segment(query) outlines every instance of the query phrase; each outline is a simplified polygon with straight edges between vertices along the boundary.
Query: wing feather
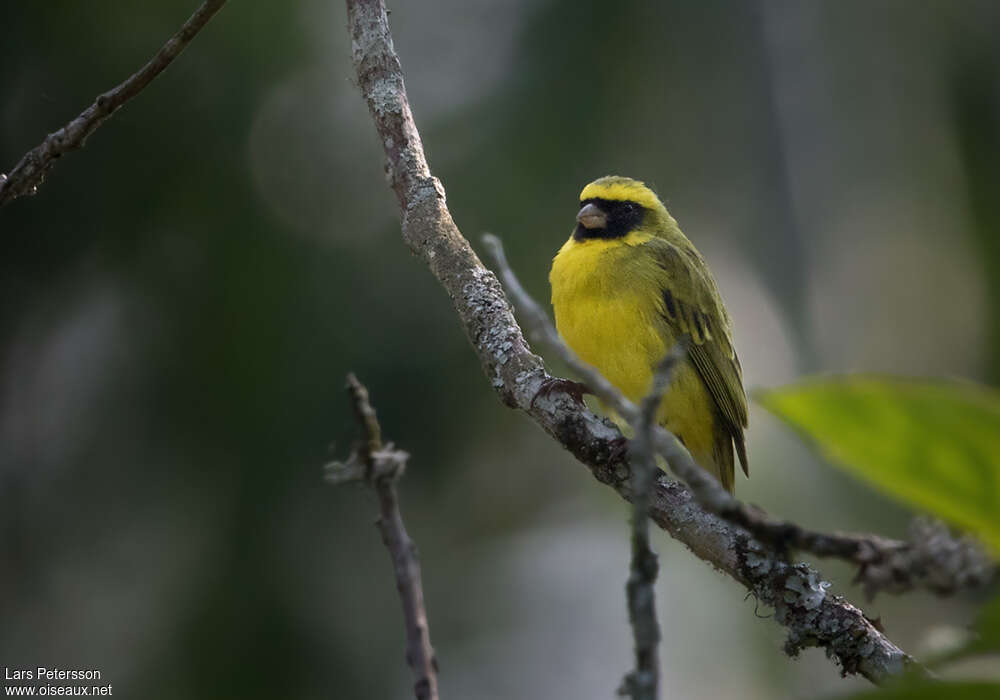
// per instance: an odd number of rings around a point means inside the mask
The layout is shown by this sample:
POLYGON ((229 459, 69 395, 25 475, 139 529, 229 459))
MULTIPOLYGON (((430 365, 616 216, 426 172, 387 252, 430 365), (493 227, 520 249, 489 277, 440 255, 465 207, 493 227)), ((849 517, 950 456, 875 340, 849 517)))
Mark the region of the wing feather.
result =
POLYGON ((742 369, 734 347, 730 320, 721 300, 716 284, 703 258, 690 244, 683 247, 661 238, 656 238, 646 243, 660 267, 664 319, 680 334, 688 334, 692 341, 689 353, 692 363, 707 387, 723 419, 722 423, 731 437, 744 472, 750 473, 745 447, 744 431, 748 423, 746 395, 743 386, 742 369))

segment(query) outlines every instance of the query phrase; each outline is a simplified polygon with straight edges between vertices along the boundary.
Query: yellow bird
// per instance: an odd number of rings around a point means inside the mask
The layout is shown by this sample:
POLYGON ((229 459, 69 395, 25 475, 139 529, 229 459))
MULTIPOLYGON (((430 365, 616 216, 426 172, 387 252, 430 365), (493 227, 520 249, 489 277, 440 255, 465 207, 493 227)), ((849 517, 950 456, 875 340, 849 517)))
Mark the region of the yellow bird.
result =
POLYGON ((637 403, 650 388, 654 369, 678 340, 688 335, 689 348, 658 411, 658 422, 675 435, 702 467, 714 474, 730 493, 734 488, 734 447, 745 473, 749 474, 744 438, 747 421, 747 405, 741 367, 734 348, 730 319, 705 261, 652 190, 639 180, 609 175, 593 181, 582 190, 576 228, 554 259, 550 275, 553 305, 558 332, 580 358, 594 366, 630 400, 637 403))

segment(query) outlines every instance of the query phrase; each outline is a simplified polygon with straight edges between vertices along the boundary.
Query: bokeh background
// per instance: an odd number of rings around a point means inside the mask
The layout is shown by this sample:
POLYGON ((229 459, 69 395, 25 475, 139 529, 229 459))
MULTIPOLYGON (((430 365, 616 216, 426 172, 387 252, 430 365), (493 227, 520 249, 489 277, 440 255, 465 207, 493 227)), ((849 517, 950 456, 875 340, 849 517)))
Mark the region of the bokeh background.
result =
MULTIPOLYGON (((632 661, 623 592, 628 552, 625 506, 528 421, 501 406, 485 381, 444 294, 400 241, 396 204, 384 181, 379 144, 352 77, 344 7, 334 0, 229 3, 166 73, 55 169, 38 195, 0 210, 0 666, 97 667, 123 698, 409 698, 398 604, 387 555, 373 526, 376 504, 365 488, 324 486, 321 465, 349 451, 354 434, 342 379, 352 369, 368 384, 388 435, 414 456, 403 486, 404 509, 421 554, 443 698, 609 698, 632 661)), ((446 186, 453 215, 476 247, 485 230, 501 235, 528 290, 545 300, 549 260, 571 230, 581 185, 602 174, 628 174, 653 184, 712 266, 730 308, 749 386, 775 386, 814 372, 857 370, 960 376, 994 384, 1000 375, 1000 4, 986 0, 643 2, 437 0, 390 3, 395 39, 432 167, 446 186)), ((0 42, 0 167, 10 168, 27 149, 142 64, 195 8, 195 0, 49 2, 4 3, 0 42)), ((660 535, 664 682, 673 698, 820 698, 856 689, 816 650, 790 662, 781 652, 782 630, 729 580, 660 535)), ((754 479, 737 483, 739 495, 809 526, 904 534, 911 513, 813 458, 797 439, 754 406, 748 439, 754 479)), ((906 649, 925 653, 971 619, 974 597, 879 599, 867 608, 906 649)), ((860 598, 847 567, 823 563, 836 591, 860 598)))

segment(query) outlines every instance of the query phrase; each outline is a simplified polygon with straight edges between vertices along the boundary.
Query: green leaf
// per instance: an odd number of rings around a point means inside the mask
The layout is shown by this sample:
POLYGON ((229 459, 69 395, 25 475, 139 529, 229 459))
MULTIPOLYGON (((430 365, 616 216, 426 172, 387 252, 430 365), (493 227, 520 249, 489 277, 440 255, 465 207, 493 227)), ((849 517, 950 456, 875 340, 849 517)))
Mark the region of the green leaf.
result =
POLYGON ((849 700, 995 700, 1000 697, 1000 684, 987 682, 942 682, 926 681, 920 682, 908 681, 901 684, 864 692, 850 696, 849 700))
POLYGON ((968 382, 937 380, 914 380, 864 375, 849 375, 838 377, 819 378, 756 394, 757 401, 812 441, 825 457, 891 495, 970 530, 1000 553, 1000 393, 968 382))

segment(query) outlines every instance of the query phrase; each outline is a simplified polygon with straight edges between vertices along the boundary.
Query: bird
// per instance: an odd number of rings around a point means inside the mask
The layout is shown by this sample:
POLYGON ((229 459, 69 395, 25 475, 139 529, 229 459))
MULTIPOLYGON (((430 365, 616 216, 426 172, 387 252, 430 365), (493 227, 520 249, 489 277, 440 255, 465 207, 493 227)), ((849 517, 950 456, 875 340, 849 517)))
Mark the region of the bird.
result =
POLYGON ((677 342, 687 343, 686 351, 675 369, 670 386, 657 410, 657 422, 682 442, 697 463, 713 475, 732 494, 734 490, 734 450, 746 475, 750 476, 744 433, 748 426, 747 403, 740 362, 735 350, 731 321, 715 281, 704 258, 685 235, 654 191, 638 180, 620 176, 604 176, 586 185, 581 192, 575 228, 553 260, 550 273, 551 298, 558 334, 581 359, 597 369, 632 402, 638 402, 649 391, 656 368, 677 342))

